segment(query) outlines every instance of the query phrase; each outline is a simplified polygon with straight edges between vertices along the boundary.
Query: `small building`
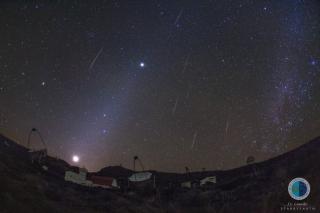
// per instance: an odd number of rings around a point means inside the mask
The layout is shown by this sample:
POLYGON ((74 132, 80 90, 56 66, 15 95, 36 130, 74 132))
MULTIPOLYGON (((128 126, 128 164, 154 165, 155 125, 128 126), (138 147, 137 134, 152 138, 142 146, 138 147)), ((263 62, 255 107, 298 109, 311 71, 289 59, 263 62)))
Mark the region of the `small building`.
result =
POLYGON ((86 186, 91 187, 113 188, 119 188, 118 184, 116 179, 111 177, 99 176, 91 175, 93 176, 88 177, 87 173, 88 173, 86 169, 84 168, 79 168, 79 172, 78 173, 74 171, 66 171, 65 174, 65 181, 67 181, 86 186))
POLYGON ((182 182, 181 185, 182 188, 191 188, 192 184, 191 185, 191 181, 185 181, 187 182, 182 182))
POLYGON ((211 177, 206 177, 200 180, 200 186, 209 185, 215 184, 217 183, 216 178, 216 176, 209 176, 211 177))
POLYGON ((119 188, 118 184, 116 179, 111 177, 97 176, 92 176, 91 175, 90 180, 92 183, 94 187, 111 188, 119 188))
POLYGON ((81 185, 90 186, 92 185, 92 182, 88 180, 87 179, 87 170, 84 168, 79 168, 79 172, 78 173, 73 171, 66 171, 65 174, 65 181, 67 181, 79 184, 81 185))
POLYGON ((181 185, 182 188, 190 188, 188 189, 194 188, 198 188, 199 186, 200 185, 198 180, 190 180, 188 181, 182 182, 181 185))

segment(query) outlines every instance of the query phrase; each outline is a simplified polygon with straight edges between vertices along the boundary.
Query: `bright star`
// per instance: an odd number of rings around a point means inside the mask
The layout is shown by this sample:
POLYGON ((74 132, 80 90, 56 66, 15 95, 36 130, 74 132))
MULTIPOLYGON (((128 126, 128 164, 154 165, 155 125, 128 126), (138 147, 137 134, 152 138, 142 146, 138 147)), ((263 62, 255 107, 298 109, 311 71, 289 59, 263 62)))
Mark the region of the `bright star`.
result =
POLYGON ((143 62, 141 62, 140 65, 140 67, 143 67, 141 68, 145 67, 145 63, 143 62))

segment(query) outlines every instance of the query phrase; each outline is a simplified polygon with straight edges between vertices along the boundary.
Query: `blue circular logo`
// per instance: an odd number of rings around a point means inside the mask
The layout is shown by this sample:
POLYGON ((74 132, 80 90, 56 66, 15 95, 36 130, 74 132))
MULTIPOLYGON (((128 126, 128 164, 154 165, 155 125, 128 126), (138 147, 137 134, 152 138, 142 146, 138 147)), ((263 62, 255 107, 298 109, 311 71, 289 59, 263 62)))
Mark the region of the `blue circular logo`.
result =
POLYGON ((295 178, 289 183, 288 188, 289 195, 294 199, 297 200, 302 200, 306 198, 307 198, 310 192, 310 185, 306 179, 302 178, 295 178))

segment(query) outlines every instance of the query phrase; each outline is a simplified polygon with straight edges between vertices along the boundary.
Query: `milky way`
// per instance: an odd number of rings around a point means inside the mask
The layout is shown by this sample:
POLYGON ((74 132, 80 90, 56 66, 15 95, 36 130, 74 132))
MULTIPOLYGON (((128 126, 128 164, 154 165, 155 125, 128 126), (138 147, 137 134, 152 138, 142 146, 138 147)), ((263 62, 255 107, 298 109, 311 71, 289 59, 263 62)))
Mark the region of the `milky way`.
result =
MULTIPOLYGON (((0 13, 1 18, 0 63, 0 132, 25 145, 29 131, 34 127, 40 131, 47 144, 49 153, 72 163, 73 156, 79 156, 77 164, 95 170, 108 165, 121 165, 131 168, 133 157, 137 154, 147 169, 183 172, 186 165, 193 171, 203 169, 226 169, 244 165, 248 156, 253 156, 258 162, 290 150, 319 135, 320 130, 320 4, 317 0, 231 1, 227 0, 215 1, 123 1, 50 1, 22 3, 1 2, 0 13)), ((32 145, 35 149, 40 145, 38 138, 33 137, 32 145)))

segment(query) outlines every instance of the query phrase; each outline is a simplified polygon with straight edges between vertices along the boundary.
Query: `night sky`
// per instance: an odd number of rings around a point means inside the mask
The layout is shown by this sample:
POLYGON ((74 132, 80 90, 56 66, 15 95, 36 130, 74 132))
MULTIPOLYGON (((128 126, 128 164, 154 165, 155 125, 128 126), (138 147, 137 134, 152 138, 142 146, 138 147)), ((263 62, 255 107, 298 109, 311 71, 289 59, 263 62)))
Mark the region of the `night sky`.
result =
MULTIPOLYGON (((166 0, 124 1, 109 0, 103 1, 0 1, 0 132, 26 146, 29 131, 35 126, 40 131, 47 144, 49 154, 63 159, 71 163, 73 154, 80 157, 79 166, 84 166, 93 171, 109 165, 122 165, 131 169, 133 156, 138 155, 147 169, 183 172, 186 165, 193 171, 204 169, 210 170, 234 168, 246 164, 247 157, 251 155, 259 162, 292 149, 320 135, 320 2, 316 0, 288 0, 260 1, 253 0, 181 1, 166 0)), ((39 146, 39 139, 33 135, 32 146, 39 146)))

